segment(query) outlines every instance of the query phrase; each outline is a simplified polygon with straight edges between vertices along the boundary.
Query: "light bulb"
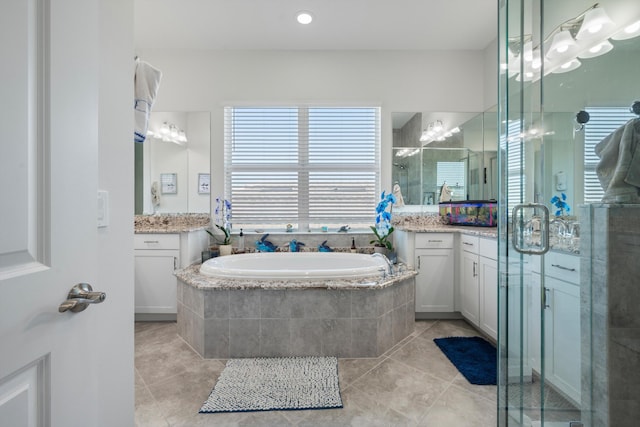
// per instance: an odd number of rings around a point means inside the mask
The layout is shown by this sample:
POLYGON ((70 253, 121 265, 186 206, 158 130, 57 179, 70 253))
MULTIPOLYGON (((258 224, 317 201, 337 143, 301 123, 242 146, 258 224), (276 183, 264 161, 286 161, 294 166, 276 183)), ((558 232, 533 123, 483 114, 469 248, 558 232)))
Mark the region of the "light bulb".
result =
POLYGON ((564 63, 558 68, 557 68, 551 72, 556 73, 563 73, 571 71, 576 69, 580 67, 581 66, 581 62, 577 59, 573 59, 573 60, 564 63))
POLYGON ((297 22, 304 25, 310 24, 313 20, 313 17, 310 12, 302 11, 296 15, 297 22))
POLYGON ((581 58, 591 58, 599 56, 604 54, 612 50, 614 46, 607 40, 598 43, 590 48, 589 47, 588 51, 578 55, 581 58))
POLYGON ((637 21, 627 26, 622 30, 613 35, 611 38, 615 40, 624 40, 636 37, 640 35, 640 21, 637 21))
POLYGON ((571 34, 568 30, 563 30, 554 35, 549 51, 547 55, 551 58, 559 54, 562 54, 567 52, 576 45, 575 41, 571 34))

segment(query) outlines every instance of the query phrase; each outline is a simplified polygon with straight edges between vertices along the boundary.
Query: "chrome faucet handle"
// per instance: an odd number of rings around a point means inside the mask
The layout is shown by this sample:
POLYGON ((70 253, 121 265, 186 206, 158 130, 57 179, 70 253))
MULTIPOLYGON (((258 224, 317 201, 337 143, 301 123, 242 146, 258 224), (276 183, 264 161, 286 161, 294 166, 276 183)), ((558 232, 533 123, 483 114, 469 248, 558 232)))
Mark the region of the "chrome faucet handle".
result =
POLYGON ((386 262, 389 276, 393 276, 394 274, 394 269, 393 264, 384 254, 376 252, 371 255, 374 257, 380 257, 386 262))

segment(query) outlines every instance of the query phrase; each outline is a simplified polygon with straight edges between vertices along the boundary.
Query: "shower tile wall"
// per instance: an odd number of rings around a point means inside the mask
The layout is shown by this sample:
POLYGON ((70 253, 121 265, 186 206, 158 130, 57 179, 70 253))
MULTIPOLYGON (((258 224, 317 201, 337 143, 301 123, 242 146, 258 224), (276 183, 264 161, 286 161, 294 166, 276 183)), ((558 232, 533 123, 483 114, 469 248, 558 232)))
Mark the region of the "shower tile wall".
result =
MULTIPOLYGON (((410 205, 417 205, 422 204, 422 195, 420 177, 420 153, 411 156, 393 159, 394 167, 394 180, 400 183, 405 204, 410 205)), ((393 147, 412 147, 419 148, 421 145, 419 141, 422 130, 422 113, 417 113, 400 129, 393 130, 393 147)))
POLYGON ((592 408, 592 412, 583 414, 584 424, 595 427, 614 426, 619 427, 636 426, 640 417, 640 261, 640 205, 602 205, 583 206, 581 214, 582 225, 581 258, 581 314, 582 330, 592 330, 591 336, 583 335, 582 350, 582 385, 583 407, 592 408), (590 388, 592 384, 594 389, 591 395, 590 388), (587 401, 593 395, 593 402, 587 401))

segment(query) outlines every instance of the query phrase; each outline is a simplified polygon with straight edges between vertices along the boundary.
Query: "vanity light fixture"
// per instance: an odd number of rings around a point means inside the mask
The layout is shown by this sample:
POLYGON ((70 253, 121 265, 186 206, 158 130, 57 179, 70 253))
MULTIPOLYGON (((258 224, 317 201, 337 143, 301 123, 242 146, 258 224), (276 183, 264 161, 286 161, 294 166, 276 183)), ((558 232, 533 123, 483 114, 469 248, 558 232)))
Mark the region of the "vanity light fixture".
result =
POLYGON ((426 130, 423 131, 418 141, 425 143, 422 145, 426 145, 434 141, 443 141, 455 134, 460 132, 460 127, 455 127, 449 130, 446 130, 442 121, 437 119, 436 121, 429 123, 426 130))
POLYGON ((306 11, 300 11, 296 14, 296 18, 297 22, 303 25, 307 25, 311 23, 313 20, 313 16, 310 12, 306 11))
POLYGON ((420 148, 411 149, 407 148, 398 151, 394 156, 402 158, 414 156, 420 152, 420 148))
POLYGON ((515 76, 516 81, 536 81, 544 74, 569 72, 581 66, 579 58, 584 59, 593 58, 605 54, 613 49, 614 45, 609 42, 609 38, 616 40, 623 40, 640 36, 640 21, 636 18, 624 26, 615 24, 599 4, 595 4, 578 15, 563 22, 552 30, 537 46, 533 46, 531 34, 508 39, 508 52, 505 64, 501 64, 501 70, 507 70, 509 78, 515 76))
POLYGON ((185 131, 179 128, 175 125, 164 121, 159 130, 155 131, 155 132, 149 129, 147 132, 147 135, 156 139, 159 139, 165 142, 171 142, 175 143, 179 145, 184 145, 188 142, 185 131))

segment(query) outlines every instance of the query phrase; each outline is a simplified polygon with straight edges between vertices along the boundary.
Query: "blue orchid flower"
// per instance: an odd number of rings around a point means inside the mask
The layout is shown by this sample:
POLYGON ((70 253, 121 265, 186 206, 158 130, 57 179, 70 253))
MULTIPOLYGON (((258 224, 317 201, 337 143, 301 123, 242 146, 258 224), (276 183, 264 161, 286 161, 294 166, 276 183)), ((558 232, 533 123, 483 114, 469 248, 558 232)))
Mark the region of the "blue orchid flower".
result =
POLYGON ((560 196, 554 196, 550 199, 550 203, 558 209, 554 212, 556 216, 561 216, 571 211, 570 207, 566 201, 567 197, 565 193, 561 193, 560 196))

